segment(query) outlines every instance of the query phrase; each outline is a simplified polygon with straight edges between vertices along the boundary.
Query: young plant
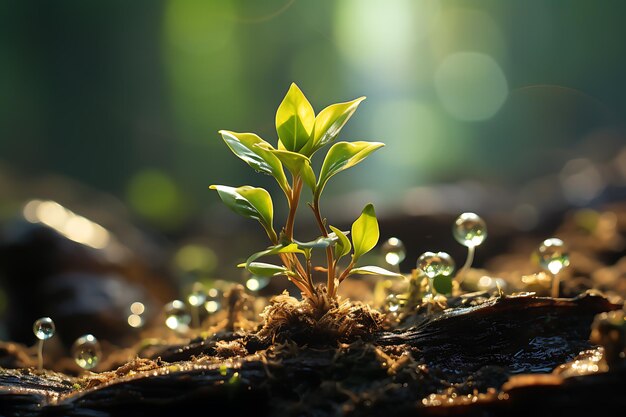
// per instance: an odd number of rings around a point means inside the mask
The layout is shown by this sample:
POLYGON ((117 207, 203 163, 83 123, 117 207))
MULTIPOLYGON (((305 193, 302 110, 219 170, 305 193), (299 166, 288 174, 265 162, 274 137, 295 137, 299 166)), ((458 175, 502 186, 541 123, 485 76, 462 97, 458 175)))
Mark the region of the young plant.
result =
POLYGON ((239 267, 244 267, 254 275, 270 277, 284 275, 318 308, 327 308, 327 302, 336 298, 337 286, 349 276, 355 274, 369 274, 393 276, 399 275, 375 266, 356 267, 358 260, 378 243, 379 229, 373 205, 367 204, 358 219, 352 225, 351 232, 343 231, 329 224, 321 213, 320 201, 324 188, 333 176, 358 164, 375 151, 384 146, 384 143, 359 141, 334 143, 327 152, 319 173, 315 174, 310 161, 316 152, 335 141, 342 128, 354 113, 364 97, 349 102, 333 104, 316 115, 310 103, 296 85, 292 84, 276 113, 276 126, 278 141, 276 148, 253 133, 239 133, 223 130, 219 132, 226 144, 234 154, 258 172, 270 175, 275 179, 285 196, 289 210, 284 224, 277 233, 274 227, 273 201, 268 191, 250 186, 232 187, 221 185, 210 186, 230 209, 245 217, 257 220, 266 232, 272 246, 253 254, 239 267), (320 236, 311 241, 305 242, 294 239, 296 213, 304 186, 312 191, 312 200, 308 204, 319 228, 320 236), (327 264, 316 267, 312 265, 312 252, 317 249, 325 250, 327 264), (314 285, 313 274, 316 270, 326 272, 326 284, 319 286, 314 285), (257 262, 259 258, 275 254, 281 258, 282 265, 257 262), (351 258, 347 266, 342 269, 338 261, 350 254, 351 258), (286 178, 284 167, 289 172, 291 181, 286 178))

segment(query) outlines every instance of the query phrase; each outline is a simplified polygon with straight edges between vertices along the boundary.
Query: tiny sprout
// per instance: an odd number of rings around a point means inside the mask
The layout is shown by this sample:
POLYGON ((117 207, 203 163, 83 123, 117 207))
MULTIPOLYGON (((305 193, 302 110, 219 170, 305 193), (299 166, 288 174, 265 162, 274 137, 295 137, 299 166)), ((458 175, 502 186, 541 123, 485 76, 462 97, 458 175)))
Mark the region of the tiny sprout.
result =
MULTIPOLYGON (((317 309, 328 309, 331 304, 326 301, 337 298, 337 286, 350 276, 361 274, 381 274, 395 277, 399 274, 370 266, 357 267, 358 260, 375 247, 379 238, 379 229, 373 205, 367 204, 348 232, 340 230, 327 221, 321 212, 320 203, 324 189, 331 179, 342 172, 359 164, 385 144, 378 142, 356 141, 336 141, 342 128, 355 112, 365 97, 360 97, 348 102, 338 103, 329 106, 317 113, 297 85, 292 84, 277 110, 275 119, 277 139, 275 146, 253 133, 241 133, 225 130, 219 132, 228 148, 240 159, 256 171, 273 177, 286 199, 288 213, 284 222, 275 228, 274 205, 273 198, 266 189, 245 185, 238 187, 215 185, 209 187, 217 192, 222 202, 239 215, 258 221, 269 239, 270 246, 249 256, 245 262, 237 265, 247 269, 252 275, 269 279, 278 276, 285 276, 317 309), (294 231, 303 189, 309 189, 312 197, 308 204, 319 230, 320 236, 308 243, 295 239, 294 231), (314 170, 313 157, 326 146, 329 146, 319 170, 314 170), (325 251, 326 265, 314 265, 312 254, 316 250, 325 251), (314 281, 314 271, 326 271, 326 286, 318 286, 314 281), (275 255, 280 258, 280 264, 259 263, 258 258, 275 255), (349 256, 348 266, 341 265, 339 261, 349 256), (290 174, 291 182, 285 172, 290 174)), ((401 254, 397 251, 394 263, 399 263, 401 254)), ((259 283, 249 282, 253 287, 259 283)))
POLYGON ((73 343, 72 349, 72 354, 75 361, 82 369, 90 370, 97 366, 101 357, 101 351, 100 344, 96 338, 91 334, 87 334, 80 337, 73 343))
POLYGON ((551 296, 556 299, 559 295, 559 272, 570 264, 569 255, 562 240, 555 238, 550 238, 543 241, 536 253, 539 264, 543 270, 552 275, 552 283, 551 296))
POLYGON ((207 294, 205 288, 203 284, 199 282, 195 282, 192 287, 191 292, 187 298, 188 303, 191 305, 192 320, 192 324, 194 328, 198 328, 200 324, 199 308, 203 306, 207 298, 207 294))
POLYGON ((457 217, 453 225, 453 236, 458 242, 468 248, 468 252, 466 260, 464 264, 457 274, 457 281, 461 283, 467 270, 470 268, 473 261, 476 247, 483 243, 483 242, 487 236, 487 228, 483 219, 475 213, 467 212, 457 217))
POLYGON ((43 369, 43 347, 44 341, 50 338, 54 335, 55 331, 55 325, 53 321, 50 317, 43 317, 36 320, 33 325, 33 332, 38 339, 38 369, 41 370, 43 369))
MULTIPOLYGON (((444 252, 425 252, 417 259, 417 269, 421 270, 428 278, 429 285, 428 290, 431 297, 434 292, 434 285, 435 277, 440 276, 449 277, 453 272, 455 267, 455 263, 448 253, 444 252)), ((430 314, 431 305, 429 302, 428 307, 428 311, 430 314)))
POLYGON ((385 241, 381 247, 381 252, 383 253, 386 263, 399 270, 399 264, 405 259, 406 253, 405 247, 402 241, 396 237, 392 237, 385 241))
POLYGON ((169 303, 165 305, 164 309, 165 315, 165 323, 167 327, 173 330, 180 332, 184 332, 188 330, 189 325, 191 322, 191 316, 186 306, 182 301, 178 300, 174 300, 169 303))

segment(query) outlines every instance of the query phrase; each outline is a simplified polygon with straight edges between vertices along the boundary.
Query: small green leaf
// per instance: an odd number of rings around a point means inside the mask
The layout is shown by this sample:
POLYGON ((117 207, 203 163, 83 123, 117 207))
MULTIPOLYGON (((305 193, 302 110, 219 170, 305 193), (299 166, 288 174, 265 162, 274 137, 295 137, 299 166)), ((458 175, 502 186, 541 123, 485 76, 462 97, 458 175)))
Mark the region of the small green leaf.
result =
POLYGON ((274 154, 287 168, 291 172, 293 176, 298 176, 302 178, 305 183, 313 191, 315 190, 316 182, 315 175, 312 168, 310 159, 307 157, 298 153, 285 150, 281 150, 271 149, 270 152, 274 154))
POLYGON ((365 266, 361 267, 355 268, 350 271, 350 274, 362 274, 377 275, 389 277, 397 277, 401 278, 405 277, 401 274, 386 270, 386 269, 375 266, 365 266))
POLYGON ((297 244, 292 243, 287 245, 277 245, 268 247, 267 249, 253 254, 248 258, 245 264, 246 268, 260 257, 279 254, 280 253, 305 253, 303 250, 298 248, 297 244))
POLYGON ((352 246, 350 241, 347 237, 345 233, 330 224, 330 228, 338 239, 334 251, 335 258, 337 260, 350 253, 352 246))
POLYGON ((450 294, 452 291, 452 276, 438 275, 433 278, 433 286, 436 292, 440 294, 450 294))
POLYGON ((333 145, 328 152, 323 163, 316 189, 316 193, 318 198, 329 179, 336 174, 358 164, 373 152, 385 145, 379 142, 371 142, 359 141, 357 142, 339 142, 333 145))
POLYGON ((211 185, 209 188, 216 190, 224 203, 235 212, 245 217, 255 219, 259 221, 265 229, 271 240, 277 237, 273 228, 273 204, 270 194, 262 188, 257 188, 249 186, 242 186, 237 188, 220 185, 211 185))
POLYGON ((311 105, 302 92, 295 83, 292 83, 285 97, 279 106, 276 115, 276 127, 280 143, 288 151, 298 152, 309 140, 315 121, 315 114, 311 105))
MULTIPOLYGON (((283 266, 275 265, 266 263, 256 262, 251 262, 246 269, 253 274, 259 276, 268 277, 286 274, 288 270, 283 266)), ((242 263, 237 265, 239 267, 246 267, 246 263, 242 263)))
POLYGON ((312 241, 306 242, 301 242, 294 240, 298 247, 302 249, 312 249, 325 248, 332 245, 337 241, 337 237, 324 237, 322 236, 312 241))
POLYGON ((245 162, 254 169, 259 172, 273 176, 283 190, 287 191, 289 188, 287 180, 283 170, 281 162, 269 149, 274 149, 271 145, 255 134, 251 133, 240 133, 224 130, 219 131, 226 144, 234 154, 245 162))
POLYGON ((379 238, 379 228, 374 209, 372 204, 366 205, 358 219, 352 224, 352 241, 354 249, 353 259, 356 261, 359 257, 373 249, 377 243, 379 238))
POLYGON ((334 141, 337 137, 343 127, 354 113, 359 105, 366 97, 361 97, 349 102, 333 104, 327 107, 319 113, 316 117, 312 135, 310 140, 301 152, 307 155, 311 155, 324 146, 334 141))

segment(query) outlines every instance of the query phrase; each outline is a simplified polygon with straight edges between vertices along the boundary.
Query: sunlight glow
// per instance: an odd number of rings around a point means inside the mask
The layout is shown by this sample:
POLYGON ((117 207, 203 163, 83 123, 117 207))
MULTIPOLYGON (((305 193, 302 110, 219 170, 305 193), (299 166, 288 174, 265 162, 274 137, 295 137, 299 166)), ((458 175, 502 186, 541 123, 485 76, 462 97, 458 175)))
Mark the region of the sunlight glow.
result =
POLYGON ((23 214, 26 220, 32 223, 41 223, 52 228, 72 241, 89 246, 96 249, 101 249, 106 247, 110 242, 111 238, 109 232, 104 228, 98 224, 86 218, 75 213, 56 202, 52 201, 31 200, 25 206, 23 210, 23 214))

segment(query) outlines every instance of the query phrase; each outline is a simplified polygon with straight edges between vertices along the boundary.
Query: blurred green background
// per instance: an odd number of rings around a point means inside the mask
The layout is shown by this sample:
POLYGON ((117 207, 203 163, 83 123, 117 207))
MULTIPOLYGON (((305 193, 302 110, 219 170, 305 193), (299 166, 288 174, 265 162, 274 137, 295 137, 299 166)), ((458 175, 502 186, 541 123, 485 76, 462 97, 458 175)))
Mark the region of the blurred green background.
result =
MULTIPOLYGON (((275 144, 274 113, 292 80, 300 86, 317 111, 330 104, 364 95, 368 97, 339 137, 345 140, 382 140, 388 146, 353 171, 339 176, 326 192, 342 207, 348 189, 361 205, 368 198, 382 205, 384 211, 417 214, 442 207, 435 195, 422 192, 425 185, 462 182, 514 193, 513 206, 528 211, 552 194, 564 195, 566 202, 581 205, 592 203, 608 183, 602 166, 624 171, 622 122, 626 106, 625 3, 621 1, 499 1, 323 0, 211 1, 193 0, 43 1, 21 0, 0 3, 0 166, 15 180, 61 175, 117 197, 152 228, 166 232, 180 230, 195 217, 226 214, 208 184, 262 185, 275 189, 270 179, 255 174, 227 150, 216 131, 220 129, 255 132, 275 144), (558 190, 533 183, 538 178, 556 174, 558 190)), ((486 192, 480 195, 501 200, 502 194, 486 192)))
MULTIPOLYGON (((513 252, 525 253, 552 233, 570 208, 602 209, 609 202, 626 202, 626 143, 624 116, 626 109, 626 1, 379 0, 118 0, 96 1, 7 0, 0 2, 0 338, 32 342, 31 324, 38 316, 54 316, 67 342, 89 331, 120 344, 160 313, 163 303, 188 293, 195 280, 218 286, 216 279, 235 280, 269 295, 296 288, 277 278, 266 287, 234 266, 268 244, 259 226, 230 212, 208 188, 210 184, 266 186, 275 196, 276 227, 280 229, 286 206, 272 179, 255 173, 228 151, 217 131, 221 129, 256 133, 275 145, 274 113, 292 81, 298 84, 318 112, 332 103, 368 96, 341 134, 339 139, 381 141, 388 145, 360 165, 332 179, 322 201, 322 211, 331 223, 346 230, 367 202, 374 202, 381 226, 381 242, 393 235, 404 241, 408 254, 400 269, 409 273, 419 252, 445 249, 461 264, 466 252, 449 234, 453 219, 464 210, 479 213, 489 224, 489 238, 478 252, 475 265, 481 266, 493 256, 513 252), (141 318, 132 306, 139 302, 146 312, 141 318), (514 241, 526 236, 528 245, 520 249, 514 241)), ((313 239, 318 233, 303 204, 295 235, 300 240, 313 239)), ((378 248, 366 263, 384 265, 378 248)), ((319 168, 322 151, 312 161, 319 168)), ((597 212, 587 211, 587 217, 600 218, 597 212)))

